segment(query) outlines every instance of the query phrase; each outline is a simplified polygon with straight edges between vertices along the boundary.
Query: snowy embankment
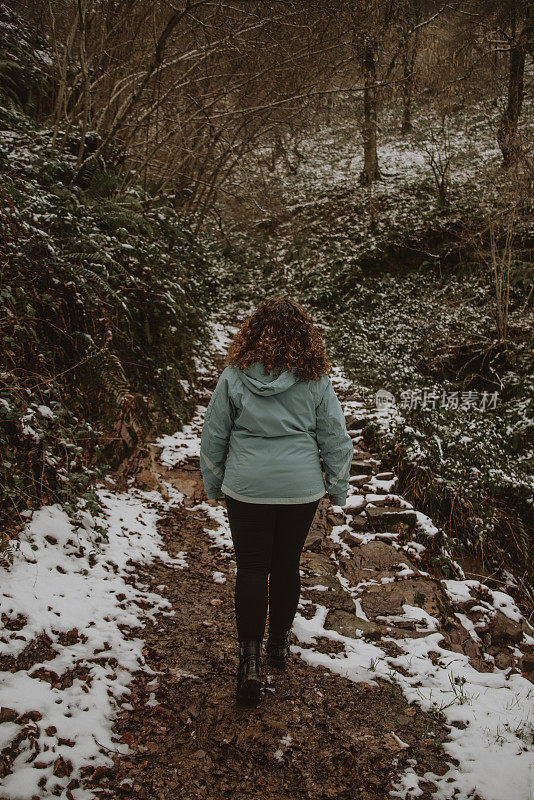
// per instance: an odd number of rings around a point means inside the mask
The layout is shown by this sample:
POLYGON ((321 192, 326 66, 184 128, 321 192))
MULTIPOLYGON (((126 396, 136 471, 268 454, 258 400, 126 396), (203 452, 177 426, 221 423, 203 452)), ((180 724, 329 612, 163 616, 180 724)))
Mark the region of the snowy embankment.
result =
MULTIPOLYGON (((91 800, 97 795, 83 787, 83 777, 111 761, 109 753, 129 753, 130 748, 113 734, 113 722, 120 708, 128 709, 128 686, 136 669, 152 672, 143 659, 143 639, 134 635, 145 619, 173 613, 168 601, 135 580, 136 564, 160 559, 180 569, 187 569, 187 552, 171 559, 156 528, 159 513, 184 497, 169 485, 168 500, 157 492, 114 492, 111 484, 100 489, 104 512, 98 521, 108 534, 95 548, 93 520, 76 530, 58 507, 42 508, 27 525, 12 567, 2 572, 0 607, 4 626, 0 638, 0 663, 2 670, 0 732, 0 797, 15 800, 55 795, 77 800, 91 800)), ((403 604, 404 620, 415 620, 419 636, 394 639, 402 654, 390 656, 380 642, 394 641, 386 636, 371 642, 341 634, 325 625, 328 610, 314 599, 315 614, 309 619, 298 612, 293 629, 300 643, 292 649, 308 664, 337 673, 355 682, 376 683, 377 677, 400 686, 408 701, 430 712, 441 711, 450 726, 450 739, 446 746, 450 769, 443 775, 418 775, 416 762, 399 780, 390 797, 414 798, 421 794, 419 780, 432 780, 438 788, 435 798, 463 800, 477 795, 485 800, 530 800, 534 777, 532 741, 534 685, 512 669, 474 670, 467 655, 441 647, 440 619, 419 606, 403 604), (318 653, 313 645, 317 637, 326 637, 344 646, 344 651, 333 654, 318 653)), ((344 535, 363 506, 377 509, 386 497, 409 512, 411 505, 391 492, 396 480, 383 477, 352 482, 347 507, 333 509, 344 522, 331 530, 330 537, 345 554, 344 535)), ((474 580, 441 581, 452 603, 476 598, 486 620, 499 611, 515 621, 521 616, 509 594, 488 590, 483 600, 473 591, 484 586, 474 580)), ((205 406, 199 406, 191 423, 178 433, 158 439, 163 464, 171 468, 199 454, 201 427, 205 406)), ((375 540, 387 541, 414 563, 425 549, 422 539, 435 536, 438 528, 418 511, 415 540, 401 544, 396 541, 398 534, 361 531, 360 540, 363 545, 375 540)), ((191 507, 205 511, 218 525, 206 533, 224 553, 231 555, 231 540, 225 508, 204 502, 191 507)), ((362 600, 374 577, 352 586, 338 570, 338 580, 353 598, 357 617, 365 620, 362 600)), ((214 324, 214 351, 225 352, 232 328, 214 324)), ((352 415, 384 414, 349 400, 345 410, 352 415)), ((478 627, 460 612, 457 616, 475 641, 478 627)), ((352 388, 338 369, 332 379, 338 391, 352 388)), ((415 572, 407 564, 394 580, 415 572)), ((534 637, 524 632, 523 644, 534 645, 534 637)), ((302 595, 301 609, 313 602, 302 595)), ((213 581, 221 580, 221 573, 213 572, 213 581)), ((208 374, 213 367, 198 365, 208 374)))
MULTIPOLYGON (((156 528, 160 513, 184 498, 172 485, 165 485, 166 499, 157 491, 145 492, 132 487, 128 492, 115 492, 112 480, 98 490, 103 512, 97 519, 82 511, 83 524, 76 528, 58 505, 37 510, 20 535, 20 543, 9 568, 0 567, 0 799, 5 800, 25 800, 58 796, 74 800, 92 800, 99 795, 83 787, 83 777, 91 777, 97 768, 114 764, 109 754, 132 752, 128 744, 118 741, 112 727, 120 709, 128 709, 129 685, 136 670, 152 673, 143 656, 143 639, 135 635, 135 629, 142 628, 145 620, 175 613, 166 597, 147 590, 136 578, 136 565, 160 560, 178 569, 188 568, 185 552, 171 559, 156 528)), ((220 531, 209 531, 217 543, 232 543, 226 531, 223 511, 206 505, 212 516, 220 521, 220 531)), ((228 342, 216 336, 215 353, 228 342)), ((190 426, 186 426, 182 435, 186 443, 190 426)), ((200 373, 213 368, 199 364, 200 373)), ((213 333, 224 336, 217 325, 213 333)), ((198 411, 192 425, 198 425, 198 411)))
POLYGON ((90 775, 94 767, 113 764, 106 751, 128 753, 130 747, 113 739, 111 727, 120 705, 128 695, 132 671, 147 668, 143 655, 143 639, 127 632, 143 625, 142 618, 175 613, 166 599, 128 580, 136 573, 136 564, 160 559, 180 570, 188 565, 183 555, 173 560, 164 549, 156 525, 158 514, 153 501, 164 507, 163 497, 134 490, 123 494, 102 488, 99 492, 104 512, 98 522, 105 528, 108 540, 93 546, 94 527, 88 518, 86 527, 74 528, 67 516, 58 506, 44 507, 34 514, 20 538, 20 547, 9 570, 2 570, 0 605, 3 626, 0 638, 0 662, 2 666, 0 693, 0 788, 0 796, 17 800, 51 796, 51 792, 81 800, 95 795, 78 787, 80 775, 90 775))

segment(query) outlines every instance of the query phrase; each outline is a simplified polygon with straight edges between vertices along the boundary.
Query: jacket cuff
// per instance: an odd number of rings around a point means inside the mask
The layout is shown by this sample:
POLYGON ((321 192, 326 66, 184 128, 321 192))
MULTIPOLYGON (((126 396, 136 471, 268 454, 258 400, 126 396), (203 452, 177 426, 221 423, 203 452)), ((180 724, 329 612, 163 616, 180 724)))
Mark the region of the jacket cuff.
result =
POLYGON ((207 494, 207 499, 212 500, 217 500, 221 495, 221 488, 213 488, 209 487, 211 488, 205 488, 206 496, 207 494))
POLYGON ((333 505, 337 505, 341 507, 345 506, 347 502, 347 496, 346 494, 344 495, 331 495, 332 501, 333 501, 333 505))

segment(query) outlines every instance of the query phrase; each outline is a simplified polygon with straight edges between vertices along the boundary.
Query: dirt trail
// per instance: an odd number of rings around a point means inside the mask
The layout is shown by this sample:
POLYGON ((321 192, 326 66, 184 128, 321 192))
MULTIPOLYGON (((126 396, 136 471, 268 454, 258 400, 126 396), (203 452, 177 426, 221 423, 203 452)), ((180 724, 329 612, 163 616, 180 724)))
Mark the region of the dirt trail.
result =
MULTIPOLYGON (((234 688, 238 662, 234 607, 235 561, 214 544, 207 531, 217 526, 202 510, 189 510, 203 495, 197 458, 190 458, 177 469, 166 470, 158 460, 159 449, 152 446, 137 477, 141 487, 165 489, 167 481, 185 494, 184 501, 166 514, 160 524, 170 555, 186 550, 189 567, 181 572, 159 563, 140 569, 135 580, 144 582, 170 600, 177 616, 164 618, 156 625, 149 622, 143 633, 146 661, 159 675, 152 677, 139 671, 132 686, 132 711, 124 711, 114 727, 135 752, 133 756, 116 758, 116 771, 103 770, 95 784, 103 796, 132 796, 142 798, 196 798, 248 800, 261 796, 265 798, 359 798, 373 800, 386 798, 396 776, 415 758, 420 768, 442 775, 449 767, 440 743, 448 734, 438 716, 425 714, 407 702, 399 688, 379 679, 375 684, 355 683, 324 668, 309 666, 294 653, 286 673, 265 668, 265 693, 260 707, 245 710, 235 703, 234 688), (213 572, 224 574, 224 584, 213 581, 213 572)), ((341 549, 329 537, 333 522, 327 518, 328 500, 322 500, 302 557, 302 616, 312 616, 315 597, 339 614, 354 615, 354 603, 328 565, 328 555, 341 549), (327 581, 334 587, 327 593, 307 588, 327 581)), ((328 655, 344 651, 343 646, 327 638, 319 638, 314 648, 328 655)), ((429 781, 428 792, 419 796, 430 799, 435 786, 429 781)))
MULTIPOLYGON (((434 780, 454 781, 450 774, 460 763, 442 748, 451 731, 438 707, 428 714, 406 698, 397 681, 369 671, 357 681, 341 674, 343 660, 349 661, 354 654, 344 637, 363 648, 376 643, 391 660, 406 651, 395 640, 427 636, 429 632, 421 618, 430 615, 439 620, 440 646, 469 657, 476 670, 492 671, 491 660, 460 623, 439 578, 427 571, 431 546, 417 546, 414 511, 395 495, 376 493, 393 477, 381 473, 376 455, 362 448, 357 415, 347 421, 355 440, 354 481, 355 507, 336 516, 323 498, 302 555, 302 594, 289 669, 284 673, 265 667, 265 690, 261 704, 252 710, 238 706, 233 695, 238 661, 234 607, 235 563, 231 547, 220 544, 213 512, 218 504, 202 502, 202 485, 197 456, 187 457, 174 469, 161 465, 161 448, 151 445, 136 476, 138 486, 167 493, 171 484, 184 498, 161 517, 160 528, 170 555, 185 551, 189 567, 180 571, 159 562, 139 569, 136 579, 167 597, 176 613, 147 624, 143 632, 146 661, 157 674, 136 673, 132 686, 131 707, 120 714, 114 729, 132 749, 131 755, 114 757, 115 769, 101 771, 91 785, 104 797, 165 798, 263 800, 336 798, 380 800, 394 795, 400 776, 412 767, 420 777, 414 797, 430 800, 438 788, 434 780), (316 617, 318 608, 327 611, 323 622, 326 635, 305 642, 305 624, 316 617), (404 615, 404 603, 422 610, 420 619, 404 615)), ((512 664, 510 643, 519 641, 523 628, 498 611, 486 628, 486 649, 512 664)), ((201 404, 206 405, 218 375, 206 378, 201 404)), ((360 400, 340 388, 337 395, 349 408, 360 400)), ((478 619, 476 601, 458 607, 478 619)), ((396 675, 410 674, 400 662, 395 665, 396 675)), ((431 660, 439 663, 440 653, 436 647, 431 660)))
MULTIPOLYGON (((161 565, 142 570, 137 578, 155 587, 166 583, 165 596, 171 600, 177 616, 163 619, 157 626, 148 624, 144 632, 146 663, 159 672, 156 683, 144 673, 137 676, 130 701, 135 708, 118 719, 116 729, 135 751, 134 756, 118 758, 112 780, 103 784, 103 796, 133 796, 143 798, 232 798, 247 800, 261 796, 265 798, 385 798, 393 778, 413 758, 437 774, 448 769, 438 741, 447 736, 436 721, 407 704, 400 690, 390 685, 355 684, 326 670, 308 666, 293 654, 291 668, 284 673, 266 671, 265 695, 259 707, 246 710, 237 705, 233 695, 237 662, 233 600, 234 562, 223 557, 204 532, 211 522, 200 513, 175 508, 161 523, 170 553, 186 549, 190 567, 182 572, 161 565), (226 583, 213 583, 213 571, 223 572, 226 583), (400 746, 392 731, 411 747, 400 746), (145 706, 153 692, 154 705, 145 706), (292 739, 287 747, 282 740, 289 735, 292 739)), ((318 641, 321 652, 332 653, 332 641, 318 641)))
MULTIPOLYGON (((295 656, 287 673, 266 671, 266 691, 261 706, 250 711, 236 705, 233 693, 237 666, 233 596, 235 577, 234 562, 223 557, 204 532, 211 522, 203 514, 175 508, 161 523, 170 554, 186 549, 190 566, 181 573, 162 565, 142 570, 137 577, 155 588, 165 583, 164 595, 171 601, 177 615, 145 628, 146 662, 159 673, 156 687, 145 673, 136 678, 130 700, 135 709, 118 720, 117 729, 137 753, 132 757, 117 759, 117 770, 102 796, 114 796, 115 792, 142 798, 232 798, 247 800, 262 795, 267 798, 385 798, 393 778, 412 758, 436 773, 448 769, 438 741, 448 735, 435 720, 408 706, 400 690, 390 685, 376 686, 355 683, 322 669, 308 666, 295 656), (223 572, 226 583, 213 583, 213 571, 223 572), (392 731, 411 747, 406 749, 392 736, 392 731), (158 704, 145 706, 152 691, 158 704), (280 740, 289 735, 292 740, 287 748, 280 740)), ((321 652, 333 652, 331 640, 318 641, 321 652)), ((305 599, 314 593, 303 591, 305 599)))

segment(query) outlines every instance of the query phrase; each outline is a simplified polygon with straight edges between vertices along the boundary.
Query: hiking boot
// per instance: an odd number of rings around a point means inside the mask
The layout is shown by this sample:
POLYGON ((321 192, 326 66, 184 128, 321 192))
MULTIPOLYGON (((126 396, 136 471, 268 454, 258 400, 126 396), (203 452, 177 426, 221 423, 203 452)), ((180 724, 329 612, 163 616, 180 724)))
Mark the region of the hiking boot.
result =
POLYGON ((290 639, 291 629, 280 634, 276 633, 270 633, 266 645, 267 659, 269 664, 282 668, 286 668, 290 654, 290 647, 289 643, 290 639))
POLYGON ((249 706, 253 706, 259 704, 261 697, 262 677, 262 640, 245 640, 239 643, 239 662, 236 691, 236 697, 239 703, 249 706))

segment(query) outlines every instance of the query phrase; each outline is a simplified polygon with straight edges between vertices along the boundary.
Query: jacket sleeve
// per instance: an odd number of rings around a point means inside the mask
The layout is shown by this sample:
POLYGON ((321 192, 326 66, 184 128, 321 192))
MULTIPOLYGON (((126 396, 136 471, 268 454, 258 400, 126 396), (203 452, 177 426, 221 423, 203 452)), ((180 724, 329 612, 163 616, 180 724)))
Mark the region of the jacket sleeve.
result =
POLYGON ((220 496, 224 473, 224 467, 227 455, 230 435, 234 417, 234 408, 231 401, 229 391, 228 372, 226 368, 221 375, 207 407, 201 435, 200 465, 204 486, 208 499, 216 499, 220 496))
POLYGON ((328 382, 319 404, 316 409, 316 436, 325 471, 326 488, 336 505, 342 506, 346 504, 351 464, 353 456, 353 444, 346 428, 345 416, 329 377, 328 382))

